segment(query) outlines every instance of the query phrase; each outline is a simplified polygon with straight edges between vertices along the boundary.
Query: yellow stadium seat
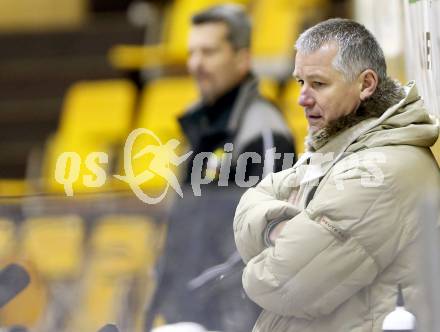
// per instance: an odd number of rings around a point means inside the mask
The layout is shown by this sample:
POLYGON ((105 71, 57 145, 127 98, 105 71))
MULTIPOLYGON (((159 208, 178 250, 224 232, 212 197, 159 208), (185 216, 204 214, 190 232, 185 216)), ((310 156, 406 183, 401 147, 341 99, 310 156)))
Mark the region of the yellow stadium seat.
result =
POLYGON ((278 102, 280 89, 279 88, 279 82, 273 79, 269 78, 261 78, 259 84, 259 91, 261 95, 273 102, 278 102))
MULTIPOLYGON (((117 45, 110 50, 109 57, 110 61, 114 67, 118 68, 135 70, 143 68, 151 68, 159 66, 176 65, 180 65, 185 63, 187 55, 187 43, 191 17, 196 13, 206 8, 224 3, 224 0, 174 0, 166 9, 162 40, 160 44, 148 46, 136 45, 117 45)), ((232 0, 228 3, 246 4, 251 0, 232 0)))
POLYGON ((157 253, 160 236, 160 228, 156 225, 154 221, 142 216, 115 215, 105 217, 99 220, 92 234, 90 245, 92 254, 91 261, 93 268, 108 276, 116 275, 133 274, 144 270, 153 268, 157 253))
POLYGON ((115 321, 119 315, 119 311, 122 305, 124 288, 122 280, 113 279, 103 275, 95 274, 91 274, 84 279, 83 297, 78 308, 78 312, 74 313, 74 319, 72 328, 68 329, 70 331, 98 331, 99 328, 110 322, 115 322, 115 321))
POLYGON ((79 217, 73 216, 55 216, 27 219, 23 225, 22 255, 36 266, 37 271, 48 280, 53 280, 72 279, 76 277, 80 274, 82 266, 84 233, 82 220, 79 217))
POLYGON ((108 215, 98 220, 95 227, 92 231, 90 242, 90 255, 82 282, 81 293, 78 309, 69 325, 68 331, 94 331, 109 322, 117 322, 122 316, 124 321, 129 321, 132 327, 137 326, 133 331, 142 331, 141 323, 146 303, 151 295, 154 285, 154 277, 153 270, 155 261, 163 236, 163 227, 157 226, 154 221, 143 216, 125 215, 108 215), (131 303, 130 307, 125 306, 127 302, 131 303))
POLYGON ((5 31, 22 31, 35 32, 35 30, 44 31, 50 29, 55 30, 78 28, 86 21, 88 9, 87 0, 2 0, 0 7, 0 30, 5 31), (38 6, 38 11, 32 10, 33 6, 38 6))
POLYGON ((116 322, 121 316, 120 310, 124 306, 124 302, 126 298, 126 294, 129 289, 127 286, 127 280, 110 278, 107 276, 94 273, 86 275, 82 281, 81 293, 79 297, 79 302, 76 310, 70 314, 70 318, 66 323, 65 331, 97 331, 103 326, 111 322, 116 322))
POLYGON ((251 14, 254 22, 253 29, 252 49, 255 56, 260 57, 287 56, 292 54, 294 42, 304 28, 306 21, 311 19, 312 16, 319 15, 323 8, 328 2, 327 0, 316 0, 312 1, 306 0, 299 0, 295 1, 289 0, 256 0, 252 8, 251 14))
POLYGON ((158 134, 164 135, 160 139, 165 141, 171 138, 183 139, 177 119, 177 117, 183 114, 186 108, 197 100, 198 94, 194 81, 188 77, 171 77, 159 79, 150 83, 143 91, 140 106, 140 114, 135 126, 147 128, 153 131, 158 130, 158 134))
POLYGON ((117 324, 121 331, 134 331, 139 332, 144 331, 143 326, 143 322, 145 314, 145 308, 151 295, 151 290, 148 284, 153 281, 144 275, 143 277, 133 275, 124 277, 120 276, 110 277, 95 270, 87 274, 82 283, 81 291, 78 304, 67 323, 66 332, 83 331, 95 332, 100 328, 110 322, 117 324))
POLYGON ((4 218, 0 218, 0 262, 10 257, 14 254, 16 242, 15 237, 15 225, 13 221, 4 218))
POLYGON ((89 192, 107 190, 111 182, 106 182, 108 175, 108 170, 111 166, 115 150, 119 151, 120 146, 124 143, 132 124, 132 117, 137 97, 137 90, 131 82, 124 80, 107 80, 103 81, 94 81, 78 82, 71 87, 66 96, 59 129, 52 139, 48 141, 43 162, 43 168, 44 188, 50 192, 65 192, 64 180, 59 182, 55 176, 60 156, 66 152, 75 152, 80 158, 79 166, 66 170, 60 177, 64 179, 69 179, 69 173, 73 178, 73 192, 89 192), (91 153, 104 152, 109 157, 101 161, 97 155, 91 153), (98 164, 104 171, 95 171, 90 168, 97 169, 91 163, 98 164), (84 182, 84 177, 91 177, 89 182, 84 182), (91 158, 89 163, 92 167, 86 165, 88 157, 91 158))
MULTIPOLYGON (((308 23, 317 21, 324 16, 325 8, 329 4, 329 0, 300 0, 296 1, 290 0, 237 0, 228 2, 251 6, 251 16, 254 22, 253 27, 252 49, 256 59, 256 64, 267 65, 285 70, 292 60, 293 46, 295 40, 299 34, 308 23)), ((211 6, 226 3, 222 0, 175 0, 166 9, 162 40, 159 44, 143 46, 139 45, 117 45, 110 50, 109 59, 113 66, 123 69, 136 70, 143 68, 152 68, 160 66, 181 65, 185 62, 187 55, 187 42, 191 16, 197 12, 211 6)))
POLYGON ((20 196, 25 194, 28 190, 28 185, 27 181, 20 179, 0 179, 0 197, 3 196, 20 196))
POLYGON ((100 141, 77 139, 72 139, 59 133, 48 140, 46 145, 42 171, 44 180, 44 187, 48 192, 61 193, 66 193, 65 184, 71 184, 73 196, 78 193, 106 191, 111 187, 111 182, 106 180, 111 176, 108 174, 111 162, 116 152, 112 146, 105 142, 100 141), (108 155, 108 159, 101 162, 96 154, 103 152, 108 155), (85 177, 90 177, 91 181, 96 183, 95 187, 91 186, 85 181, 85 177), (97 170, 90 162, 97 164, 103 171, 97 170), (73 158, 72 153, 78 156, 73 158))
POLYGON ((252 10, 252 15, 254 22, 253 30, 252 49, 255 56, 260 57, 271 57, 291 54, 294 41, 299 32, 300 26, 301 13, 294 10, 295 6, 294 1, 288 0, 257 0, 252 10))
MULTIPOLYGON (((191 17, 196 13, 212 6, 213 6, 225 3, 225 0, 175 0, 170 8, 166 22, 168 23, 165 32, 167 36, 163 39, 169 41, 166 43, 167 53, 171 54, 175 54, 175 56, 185 60, 187 55, 187 44, 191 21, 191 17)), ((245 0, 236 1, 228 1, 228 3, 246 4, 249 1, 245 0)))
POLYGON ((69 90, 66 96, 61 117, 59 131, 64 136, 73 140, 78 137, 85 141, 89 139, 112 143, 118 143, 124 139, 131 125, 133 111, 135 106, 137 93, 136 87, 130 82, 126 80, 103 80, 101 81, 87 81, 75 83, 69 90))
POLYGON ((135 176, 139 176, 142 173, 146 174, 144 182, 139 184, 142 188, 147 190, 152 193, 158 192, 163 190, 167 184, 165 179, 166 173, 170 171, 174 174, 177 170, 170 161, 174 153, 180 156, 183 152, 184 143, 184 138, 177 120, 178 116, 182 114, 189 105, 197 100, 197 90, 192 79, 185 77, 175 77, 173 78, 164 78, 151 82, 143 91, 140 104, 139 117, 135 123, 135 128, 146 128, 149 132, 138 136, 131 151, 132 161, 131 165, 135 176), (141 152, 145 148, 149 149, 149 152, 135 158, 137 154, 141 152), (177 140, 181 144, 175 146, 172 140, 177 140))
POLYGON ((307 0, 256 0, 253 4, 251 11, 251 15, 253 20, 252 51, 257 72, 282 77, 290 73, 293 58, 294 44, 301 31, 305 28, 306 24, 312 22, 317 21, 316 16, 320 16, 324 11, 322 7, 328 4, 328 0, 315 0, 311 1, 307 0))
POLYGON ((303 153, 305 149, 305 139, 307 135, 308 131, 308 124, 302 107, 298 105, 298 101, 300 90, 300 85, 295 81, 291 81, 286 85, 281 101, 281 108, 288 125, 291 130, 293 135, 295 139, 295 147, 298 154, 303 153))
POLYGON ((33 264, 25 260, 12 260, 3 263, 1 268, 11 263, 18 264, 24 268, 28 273, 30 277, 30 282, 27 287, 3 307, 0 310, 0 321, 2 326, 7 326, 20 325, 32 330, 36 329, 39 325, 47 307, 48 301, 48 291, 47 286, 40 276, 33 264))

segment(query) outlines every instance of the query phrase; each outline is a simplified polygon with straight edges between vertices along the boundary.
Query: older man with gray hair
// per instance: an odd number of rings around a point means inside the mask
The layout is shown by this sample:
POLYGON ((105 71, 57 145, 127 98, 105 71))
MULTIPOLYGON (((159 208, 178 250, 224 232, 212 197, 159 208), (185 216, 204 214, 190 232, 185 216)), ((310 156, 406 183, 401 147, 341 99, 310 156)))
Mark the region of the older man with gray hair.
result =
POLYGON ((365 27, 351 20, 341 19, 329 19, 306 30, 297 40, 294 76, 301 88, 299 100, 309 124, 308 151, 291 169, 269 175, 255 188, 251 188, 243 195, 235 215, 234 230, 237 247, 246 265, 243 275, 243 285, 248 296, 264 309, 253 330, 260 332, 305 332, 380 331, 385 315, 394 309, 397 285, 401 284, 408 309, 415 313, 423 290, 417 279, 417 243, 420 237, 421 223, 418 210, 428 194, 440 198, 440 175, 439 168, 429 148, 435 143, 439 135, 438 121, 428 114, 413 82, 404 87, 387 77, 384 55, 377 41, 365 27))

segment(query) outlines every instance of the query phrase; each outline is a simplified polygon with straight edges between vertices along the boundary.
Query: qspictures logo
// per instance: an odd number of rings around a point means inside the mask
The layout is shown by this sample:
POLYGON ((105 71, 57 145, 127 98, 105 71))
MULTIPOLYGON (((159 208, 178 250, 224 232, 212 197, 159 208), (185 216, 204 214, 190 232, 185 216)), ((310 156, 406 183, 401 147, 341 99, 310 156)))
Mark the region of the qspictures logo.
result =
POLYGON ((190 151, 182 156, 178 156, 175 151, 180 143, 177 139, 170 139, 167 143, 163 144, 154 132, 145 128, 138 128, 131 132, 127 139, 124 149, 124 165, 125 175, 113 175, 118 179, 122 180, 128 184, 136 196, 142 201, 148 204, 156 204, 160 202, 165 198, 170 186, 181 197, 183 197, 183 193, 177 178, 170 166, 178 166, 184 162, 194 151, 190 151), (147 154, 152 154, 152 159, 148 168, 136 176, 132 166, 132 153, 134 144, 139 135, 148 135, 154 139, 157 145, 147 145, 140 151, 134 155, 133 159, 138 159, 147 154), (166 181, 166 185, 162 193, 156 197, 152 197, 148 195, 142 190, 140 186, 155 176, 159 176, 166 181))
MULTIPOLYGON (((128 184, 135 195, 142 201, 147 204, 156 204, 162 201, 167 194, 170 187, 180 196, 183 197, 183 193, 178 180, 172 169, 172 165, 176 167, 183 163, 193 152, 192 150, 181 156, 178 156, 175 151, 181 142, 173 138, 164 144, 154 132, 145 128, 137 128, 130 133, 124 145, 123 163, 125 175, 112 175, 116 178, 128 184), (142 190, 141 186, 150 181, 157 176, 165 180, 166 185, 158 196, 150 196, 142 190), (152 157, 147 168, 138 174, 136 174, 132 163, 148 154, 152 157), (149 144, 144 147, 133 155, 134 147, 137 139, 143 135, 144 135, 155 143, 149 144)), ((78 181, 81 169, 81 158, 79 154, 75 152, 64 152, 58 157, 55 170, 55 181, 64 186, 65 192, 67 196, 74 196, 73 184, 78 181)), ((85 167, 95 175, 83 175, 83 184, 87 187, 94 188, 98 188, 104 185, 107 180, 107 175, 101 165, 108 163, 109 157, 105 152, 92 152, 85 158, 85 167)))
MULTIPOLYGON (((272 171, 276 160, 282 160, 282 169, 287 169, 292 167, 294 163, 294 153, 278 153, 275 148, 270 148, 265 151, 264 157, 255 152, 244 152, 235 157, 233 167, 233 143, 228 143, 213 152, 201 152, 195 155, 193 151, 189 151, 180 156, 176 151, 181 143, 176 139, 170 139, 165 143, 151 130, 144 128, 137 128, 130 133, 125 143, 123 151, 123 174, 112 176, 127 184, 138 199, 147 204, 158 204, 165 198, 171 188, 182 198, 183 192, 175 172, 179 166, 192 157, 189 180, 194 196, 201 196, 201 186, 216 182, 218 186, 226 187, 231 184, 231 168, 235 167, 234 177, 235 185, 242 188, 249 188, 255 186, 262 178, 256 175, 246 176, 246 171, 249 164, 263 164, 263 173, 267 174, 272 171), (151 197, 143 188, 148 188, 148 184, 158 179, 165 185, 160 186, 160 192, 151 197)), ((75 152, 64 152, 58 156, 54 174, 56 182, 62 185, 67 196, 74 196, 74 184, 78 181, 81 174, 81 166, 85 167, 90 174, 84 174, 81 179, 86 187, 97 188, 104 186, 108 175, 102 165, 108 163, 109 157, 106 152, 89 152, 82 165, 81 156, 75 152)), ((371 187, 383 185, 384 179, 383 174, 379 165, 386 162, 385 156, 376 153, 368 158, 360 160, 355 153, 334 164, 333 178, 337 190, 344 190, 344 183, 352 177, 353 170, 360 171, 359 177, 362 187, 371 187)), ((331 153, 322 154, 315 153, 308 157, 304 155, 300 160, 293 181, 288 181, 292 187, 299 186, 305 182, 319 184, 318 180, 322 177, 327 166, 338 159, 331 153)))

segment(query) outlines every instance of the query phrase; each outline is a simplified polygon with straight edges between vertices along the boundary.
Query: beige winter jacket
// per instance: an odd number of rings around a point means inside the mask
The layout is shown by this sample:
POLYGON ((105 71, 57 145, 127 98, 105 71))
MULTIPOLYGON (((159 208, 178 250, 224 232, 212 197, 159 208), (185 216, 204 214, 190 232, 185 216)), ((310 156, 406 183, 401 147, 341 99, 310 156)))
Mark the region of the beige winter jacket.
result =
POLYGON ((419 258, 416 243, 421 234, 420 205, 426 195, 440 197, 440 175, 439 168, 429 148, 437 140, 439 133, 438 123, 425 111, 414 84, 410 83, 406 88, 406 97, 388 110, 379 118, 367 119, 338 134, 313 154, 306 154, 293 168, 267 176, 256 188, 249 189, 243 196, 237 209, 234 224, 235 237, 238 250, 246 264, 243 276, 244 289, 250 298, 264 309, 254 328, 253 332, 363 332, 380 331, 384 316, 395 308, 396 285, 401 282, 408 309, 417 312, 416 303, 423 298, 415 265, 419 258), (267 225, 277 220, 289 220, 272 247, 266 247, 264 240, 267 225), (319 180, 319 186, 307 207, 306 202, 312 188, 319 180))

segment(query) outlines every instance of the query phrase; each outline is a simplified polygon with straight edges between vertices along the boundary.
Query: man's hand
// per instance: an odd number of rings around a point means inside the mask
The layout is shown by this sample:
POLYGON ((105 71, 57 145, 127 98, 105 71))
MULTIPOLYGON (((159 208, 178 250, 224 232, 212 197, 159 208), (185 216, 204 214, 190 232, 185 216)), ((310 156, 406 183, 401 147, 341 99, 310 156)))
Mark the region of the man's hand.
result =
POLYGON ((278 237, 281 232, 285 226, 287 221, 283 221, 279 223, 272 229, 271 230, 269 234, 269 239, 272 244, 273 244, 278 237))

